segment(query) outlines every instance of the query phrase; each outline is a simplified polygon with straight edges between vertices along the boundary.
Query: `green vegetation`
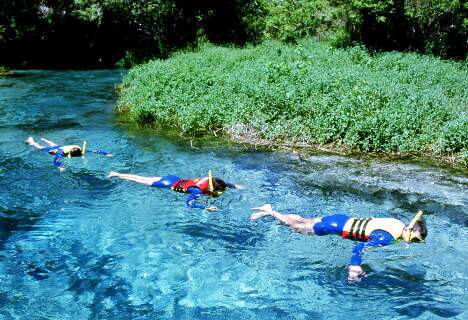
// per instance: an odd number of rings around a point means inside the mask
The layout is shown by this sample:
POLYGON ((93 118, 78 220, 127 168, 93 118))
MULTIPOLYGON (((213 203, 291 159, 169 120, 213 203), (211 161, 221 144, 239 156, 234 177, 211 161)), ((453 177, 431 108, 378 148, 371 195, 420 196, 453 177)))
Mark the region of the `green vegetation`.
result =
POLYGON ((265 16, 267 37, 289 42, 293 42, 309 35, 328 40, 335 46, 347 46, 354 43, 362 44, 373 50, 385 50, 414 51, 449 58, 465 59, 467 53, 468 21, 466 14, 468 7, 468 2, 459 0, 413 0, 409 1, 397 0, 293 0, 271 1, 265 0, 265 7, 268 11, 265 16))
POLYGON ((5 75, 9 73, 10 72, 8 68, 5 67, 0 65, 0 76, 3 75, 5 75))
POLYGON ((246 139, 254 143, 263 140, 292 144, 321 145, 354 151, 405 154, 420 153, 449 157, 464 161, 468 158, 468 65, 464 62, 450 62, 410 53, 385 53, 372 56, 363 48, 335 49, 311 40, 304 40, 295 45, 267 42, 256 47, 242 49, 205 46, 195 53, 179 53, 166 60, 155 60, 132 69, 124 79, 119 104, 120 112, 126 112, 138 122, 174 128, 187 135, 226 134, 237 140, 246 139))
POLYGON ((240 45, 260 42, 267 39, 295 42, 307 36, 329 41, 335 47, 362 44, 374 51, 397 50, 432 54, 445 58, 465 59, 468 49, 468 20, 466 16, 468 2, 459 0, 196 0, 189 1, 171 0, 48 0, 0 1, 0 64, 12 67, 89 67, 130 66, 155 57, 164 59, 177 50, 196 47, 200 42, 240 45))
POLYGON ((199 0, 189 1, 167 0, 146 0, 142 1, 122 0, 57 0, 53 1, 35 0, 25 1, 0 1, 0 64, 23 67, 59 67, 96 66, 105 67, 118 65, 127 66, 155 57, 166 57, 174 51, 195 46, 200 38, 215 43, 231 43, 241 45, 259 40, 263 31, 263 20, 264 10, 260 2, 248 0, 199 0))

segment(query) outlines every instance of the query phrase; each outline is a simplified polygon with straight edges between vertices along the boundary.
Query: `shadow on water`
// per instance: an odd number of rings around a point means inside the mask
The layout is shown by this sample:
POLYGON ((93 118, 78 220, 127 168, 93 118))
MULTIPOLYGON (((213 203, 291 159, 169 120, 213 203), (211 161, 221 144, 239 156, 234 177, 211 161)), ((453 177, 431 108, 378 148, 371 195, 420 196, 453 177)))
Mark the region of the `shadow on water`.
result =
POLYGON ((12 233, 19 231, 28 231, 32 230, 38 219, 42 216, 43 212, 38 212, 31 209, 16 206, 11 208, 6 208, 0 204, 0 250, 3 250, 4 241, 10 237, 12 233))
POLYGON ((231 252, 236 253, 253 248, 254 247, 265 238, 264 234, 257 230, 244 226, 238 226, 226 224, 220 225, 213 223, 202 222, 194 220, 189 223, 175 222, 166 225, 174 231, 182 234, 191 238, 192 237, 200 239, 213 240, 222 244, 222 246, 231 252))
MULTIPOLYGON (((80 242, 76 241, 66 246, 62 244, 61 248, 52 247, 33 253, 17 249, 15 256, 20 263, 16 268, 15 277, 19 279, 29 276, 38 281, 46 280, 50 277, 63 279, 59 281, 61 287, 54 288, 60 292, 65 291, 72 292, 77 302, 82 298, 87 300, 91 294, 92 298, 88 306, 90 313, 88 319, 135 319, 139 317, 150 315, 155 318, 162 314, 154 309, 150 303, 136 304, 131 300, 132 286, 128 281, 116 275, 120 258, 112 255, 106 255, 98 256, 83 247, 80 242)), ((10 293, 0 292, 0 308, 10 303, 17 303, 15 296, 10 293)), ((162 293, 154 292, 154 295, 162 295, 162 293)), ((32 303, 24 301, 25 305, 32 303)))
POLYGON ((460 307, 452 303, 454 297, 450 296, 449 292, 444 292, 444 286, 446 290, 450 290, 446 285, 446 281, 429 280, 425 280, 426 271, 420 267, 418 268, 411 268, 411 272, 401 269, 388 267, 384 270, 379 272, 373 272, 358 285, 360 290, 376 291, 381 290, 394 295, 392 302, 394 305, 394 310, 400 314, 411 318, 415 318, 426 312, 445 318, 455 317, 463 312, 460 307))
POLYGON ((287 309, 272 305, 271 306, 271 301, 265 301, 265 305, 260 308, 254 308, 238 307, 234 308, 218 307, 205 308, 197 306, 189 308, 184 307, 179 303, 180 299, 175 299, 173 304, 174 312, 173 319, 193 319, 216 320, 223 319, 227 320, 252 319, 302 319, 319 320, 326 319, 326 317, 318 312, 308 311, 296 311, 293 316, 287 309))
POLYGON ((44 132, 45 130, 49 131, 54 130, 60 130, 73 128, 77 128, 82 127, 80 123, 70 118, 57 118, 56 120, 52 120, 51 117, 40 117, 33 120, 20 123, 1 125, 0 124, 0 128, 4 128, 13 127, 23 129, 26 127, 31 130, 34 130, 40 133, 44 132))
POLYGON ((15 231, 29 231, 33 228, 37 221, 41 219, 45 213, 50 213, 58 210, 68 202, 72 202, 76 205, 83 207, 92 207, 94 203, 103 199, 113 192, 115 187, 109 179, 103 178, 101 173, 83 169, 75 173, 68 172, 60 173, 51 164, 45 163, 43 169, 33 168, 30 163, 18 157, 4 158, 0 157, 0 185, 3 191, 3 195, 0 199, 0 244, 4 243, 15 231), (60 181, 60 183, 50 183, 50 181, 60 181), (26 181, 35 181, 40 183, 30 183, 26 181))
MULTIPOLYGON (((400 190, 392 189, 391 190, 385 189, 376 190, 374 186, 368 188, 360 186, 357 188, 349 185, 331 184, 324 182, 313 182, 309 180, 305 181, 302 180, 298 182, 303 186, 305 190, 320 190, 325 196, 345 195, 368 202, 379 204, 392 203, 393 208, 399 208, 409 212, 416 212, 422 209, 426 215, 442 214, 447 217, 452 222, 461 226, 468 226, 468 217, 463 206, 442 203, 434 199, 428 199, 427 195, 411 192, 404 192, 400 190)), ((306 196, 309 192, 305 191, 306 196)))
MULTIPOLYGON (((83 295, 92 294, 93 298, 90 305, 91 313, 89 319, 131 319, 149 314, 153 314, 154 310, 152 305, 148 303, 137 305, 133 304, 130 300, 130 296, 132 291, 132 287, 130 283, 122 278, 114 274, 118 266, 119 258, 111 255, 97 256, 83 248, 79 242, 75 242, 70 249, 70 253, 74 260, 74 265, 69 267, 68 273, 69 277, 67 290, 73 292, 77 298, 83 295), (73 268, 78 268, 78 272, 73 272, 73 268)), ((65 258, 69 260, 70 256, 65 258)))

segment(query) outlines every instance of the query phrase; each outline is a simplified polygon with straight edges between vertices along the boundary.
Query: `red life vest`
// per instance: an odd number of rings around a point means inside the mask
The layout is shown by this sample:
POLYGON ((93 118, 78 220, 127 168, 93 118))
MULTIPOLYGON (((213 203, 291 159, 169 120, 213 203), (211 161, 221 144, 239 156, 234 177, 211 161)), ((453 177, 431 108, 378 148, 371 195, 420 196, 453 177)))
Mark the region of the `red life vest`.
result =
POLYGON ((197 178, 185 180, 179 180, 174 183, 171 187, 171 189, 177 192, 188 193, 188 189, 191 187, 196 187, 200 189, 203 193, 207 194, 211 193, 209 190, 209 179, 208 177, 204 177, 202 178, 197 178))

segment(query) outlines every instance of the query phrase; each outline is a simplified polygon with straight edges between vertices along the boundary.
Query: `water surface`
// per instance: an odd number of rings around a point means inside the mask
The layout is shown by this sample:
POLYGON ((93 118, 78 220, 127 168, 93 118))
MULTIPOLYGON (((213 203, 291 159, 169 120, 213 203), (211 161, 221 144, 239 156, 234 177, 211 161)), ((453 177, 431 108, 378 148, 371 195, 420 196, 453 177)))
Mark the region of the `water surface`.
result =
POLYGON ((410 164, 359 160, 328 155, 299 156, 294 154, 258 151, 240 146, 218 145, 166 137, 122 123, 113 112, 116 97, 114 86, 122 79, 119 71, 20 71, 17 77, 0 78, 0 319, 340 319, 344 317, 392 319, 466 319, 468 302, 467 193, 468 180, 465 176, 437 168, 410 164), (281 211, 312 216, 340 212, 363 217, 396 217, 408 222, 419 208, 425 210, 429 231, 427 244, 407 246, 400 244, 372 251, 366 255, 364 267, 369 275, 358 284, 347 284, 346 269, 354 243, 335 237, 307 237, 293 232, 268 218, 257 222, 249 222, 250 208, 268 202, 281 211), (111 170, 147 175, 175 174, 183 177, 204 176, 209 169, 229 181, 244 185, 246 190, 232 190, 209 202, 221 208, 217 213, 185 208, 184 195, 108 178, 106 174, 111 170), (52 166, 52 157, 22 143, 28 136, 45 137, 60 143, 80 143, 87 139, 89 146, 111 151, 116 156, 109 158, 89 154, 84 158, 65 159, 66 171, 61 173, 52 166))

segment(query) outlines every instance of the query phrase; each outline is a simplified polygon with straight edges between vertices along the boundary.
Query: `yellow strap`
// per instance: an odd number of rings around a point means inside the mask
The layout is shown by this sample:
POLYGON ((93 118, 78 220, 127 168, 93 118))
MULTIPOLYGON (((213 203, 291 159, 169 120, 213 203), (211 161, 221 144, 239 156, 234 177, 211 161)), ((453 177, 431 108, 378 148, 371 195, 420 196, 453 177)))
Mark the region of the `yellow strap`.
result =
POLYGON ((211 170, 208 171, 209 179, 209 191, 212 192, 214 191, 213 180, 212 174, 211 170))

